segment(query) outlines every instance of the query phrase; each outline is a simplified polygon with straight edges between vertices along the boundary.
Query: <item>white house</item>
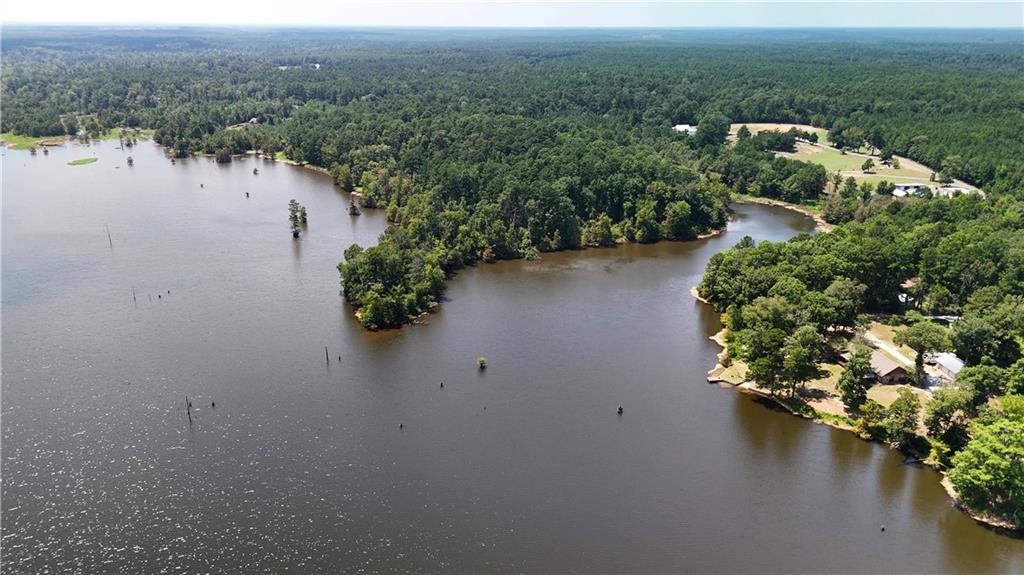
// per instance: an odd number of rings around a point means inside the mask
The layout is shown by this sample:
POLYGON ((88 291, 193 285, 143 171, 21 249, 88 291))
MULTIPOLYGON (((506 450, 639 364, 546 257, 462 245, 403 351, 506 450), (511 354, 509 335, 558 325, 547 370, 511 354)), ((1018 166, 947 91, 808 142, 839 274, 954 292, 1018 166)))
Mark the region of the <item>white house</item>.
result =
POLYGON ((680 124, 673 126, 672 130, 679 132, 684 132, 692 135, 696 133, 698 127, 688 124, 680 124))
POLYGON ((904 184, 896 184, 892 194, 895 197, 905 197, 923 188, 928 187, 924 184, 918 183, 906 183, 904 184))

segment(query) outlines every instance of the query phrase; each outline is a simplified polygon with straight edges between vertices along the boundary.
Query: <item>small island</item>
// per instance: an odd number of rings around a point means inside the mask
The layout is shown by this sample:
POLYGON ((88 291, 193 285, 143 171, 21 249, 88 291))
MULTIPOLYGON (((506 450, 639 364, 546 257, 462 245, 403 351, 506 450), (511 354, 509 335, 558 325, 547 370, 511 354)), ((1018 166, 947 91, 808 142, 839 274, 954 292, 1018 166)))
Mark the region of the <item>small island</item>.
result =
POLYGON ((68 165, 76 166, 89 164, 94 163, 98 161, 98 157, 90 157, 86 158, 82 158, 73 160, 68 162, 68 165))

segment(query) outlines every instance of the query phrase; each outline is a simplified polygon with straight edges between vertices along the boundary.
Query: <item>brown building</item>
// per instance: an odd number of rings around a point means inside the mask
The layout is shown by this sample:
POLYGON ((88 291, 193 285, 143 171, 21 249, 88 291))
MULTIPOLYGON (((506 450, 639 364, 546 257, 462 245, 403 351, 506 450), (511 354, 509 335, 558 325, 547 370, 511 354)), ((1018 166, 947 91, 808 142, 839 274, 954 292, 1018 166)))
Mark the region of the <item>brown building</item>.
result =
POLYGON ((880 350, 876 349, 872 351, 871 360, 871 366, 876 376, 876 380, 880 383, 888 385, 906 383, 909 379, 909 374, 906 369, 887 354, 880 350))

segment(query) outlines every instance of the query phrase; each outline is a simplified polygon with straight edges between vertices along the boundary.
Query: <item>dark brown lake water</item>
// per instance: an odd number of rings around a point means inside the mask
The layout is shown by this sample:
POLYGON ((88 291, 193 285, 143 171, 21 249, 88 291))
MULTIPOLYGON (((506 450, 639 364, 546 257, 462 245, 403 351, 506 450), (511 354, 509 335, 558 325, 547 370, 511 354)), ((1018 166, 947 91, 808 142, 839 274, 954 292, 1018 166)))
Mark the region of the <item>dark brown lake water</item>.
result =
POLYGON ((107 143, 54 149, 48 156, 3 151, 2 284, 2 556, 5 573, 564 572, 1007 572, 1024 572, 1024 542, 987 531, 953 508, 933 471, 905 465, 894 451, 771 409, 746 395, 704 383, 718 348, 706 338, 720 327, 716 315, 688 295, 710 256, 749 235, 758 240, 781 240, 814 227, 804 216, 768 206, 739 205, 727 232, 709 240, 545 255, 540 261, 506 262, 465 270, 450 282, 445 305, 424 324, 384 333, 364 332, 340 298, 336 265, 349 243, 372 244, 385 224, 381 211, 347 216, 348 198, 319 173, 251 158, 222 166, 202 157, 172 164, 149 142, 127 152, 107 143), (292 196, 308 207, 309 229, 299 242, 290 238, 286 204, 292 196), (67 160, 98 155, 94 164, 68 167, 67 160), (491 361, 485 373, 475 368, 479 354, 491 361), (194 402, 191 427, 185 409, 185 395, 194 402))

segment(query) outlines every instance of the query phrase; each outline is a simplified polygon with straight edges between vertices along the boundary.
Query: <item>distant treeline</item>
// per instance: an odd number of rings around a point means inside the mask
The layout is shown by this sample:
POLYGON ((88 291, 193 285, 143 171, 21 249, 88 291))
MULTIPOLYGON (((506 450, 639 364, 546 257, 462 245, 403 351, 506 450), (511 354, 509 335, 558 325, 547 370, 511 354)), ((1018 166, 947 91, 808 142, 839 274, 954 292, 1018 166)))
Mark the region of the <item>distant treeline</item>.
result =
MULTIPOLYGON (((5 38, 3 130, 32 135, 95 132, 118 126, 154 127, 156 140, 183 155, 199 152, 227 155, 257 148, 328 168, 342 188, 361 191, 365 206, 385 208, 392 223, 376 248, 351 247, 341 268, 346 296, 369 326, 394 326, 434 304, 450 272, 476 261, 530 256, 537 251, 693 237, 723 225, 731 191, 798 201, 816 200, 831 179, 821 167, 775 157, 771 151, 792 146, 792 136, 765 134, 742 139, 737 146, 723 145, 730 121, 808 123, 830 129, 840 142, 871 145, 921 161, 997 193, 1018 188, 1024 179, 1024 60, 1018 43, 968 36, 953 42, 932 42, 917 34, 910 42, 857 38, 854 33, 788 32, 772 42, 724 33, 669 34, 662 39, 599 34, 455 33, 451 39, 432 33, 219 31, 104 32, 76 29, 67 32, 22 30, 5 38), (699 125, 694 136, 670 130, 678 122, 699 125)), ((864 210, 850 202, 835 211, 845 220, 864 210)))

